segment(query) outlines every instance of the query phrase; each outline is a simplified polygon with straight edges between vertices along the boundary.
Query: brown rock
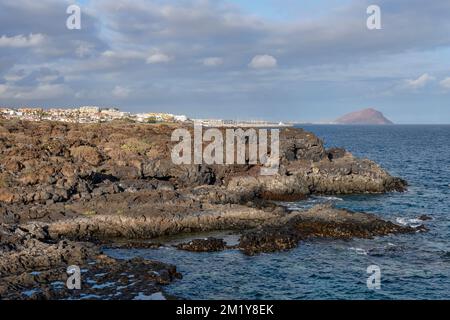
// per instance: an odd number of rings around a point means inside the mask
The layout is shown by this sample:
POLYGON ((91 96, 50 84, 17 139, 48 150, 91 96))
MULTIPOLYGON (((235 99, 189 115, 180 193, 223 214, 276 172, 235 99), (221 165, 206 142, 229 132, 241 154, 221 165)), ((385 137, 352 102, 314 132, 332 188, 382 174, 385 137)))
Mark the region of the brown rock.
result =
POLYGON ((6 188, 0 188, 0 202, 8 203, 12 203, 14 200, 14 194, 9 190, 6 188))
POLYGON ((72 157, 73 157, 79 161, 85 161, 89 164, 95 166, 99 165, 102 160, 102 158, 99 152, 94 148, 90 146, 77 146, 79 147, 74 147, 70 149, 70 153, 72 157))

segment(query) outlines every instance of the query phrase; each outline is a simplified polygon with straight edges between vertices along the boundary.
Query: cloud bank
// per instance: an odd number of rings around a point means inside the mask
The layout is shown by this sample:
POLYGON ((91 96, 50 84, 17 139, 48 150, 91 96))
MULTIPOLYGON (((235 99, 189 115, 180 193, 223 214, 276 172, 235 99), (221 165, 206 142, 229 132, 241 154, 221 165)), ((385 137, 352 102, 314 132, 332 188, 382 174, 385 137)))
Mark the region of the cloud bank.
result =
POLYGON ((0 4, 0 97, 2 105, 19 105, 23 103, 46 106, 76 106, 84 104, 116 105, 129 111, 160 110, 187 114, 194 117, 257 118, 288 120, 325 120, 366 105, 374 105, 396 121, 418 121, 424 116, 428 122, 439 121, 432 111, 441 112, 449 97, 450 53, 450 2, 445 0, 379 0, 382 13, 382 30, 369 31, 366 27, 366 7, 372 3, 368 0, 335 2, 331 8, 327 1, 316 1, 310 15, 305 13, 306 2, 277 1, 274 9, 286 12, 286 18, 278 19, 261 14, 257 3, 244 9, 234 2, 222 0, 165 1, 135 0, 85 0, 82 6, 82 30, 66 29, 66 8, 71 2, 64 0, 3 0, 0 4), (406 111, 416 118, 405 117, 406 111))

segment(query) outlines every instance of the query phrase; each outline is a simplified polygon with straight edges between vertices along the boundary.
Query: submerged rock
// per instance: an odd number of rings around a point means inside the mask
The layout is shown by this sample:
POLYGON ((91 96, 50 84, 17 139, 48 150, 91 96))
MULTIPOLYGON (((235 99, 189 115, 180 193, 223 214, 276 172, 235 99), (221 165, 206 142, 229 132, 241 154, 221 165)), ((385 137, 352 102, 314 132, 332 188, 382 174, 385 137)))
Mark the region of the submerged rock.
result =
POLYGON ((314 238, 345 239, 358 238, 369 238, 391 234, 406 233, 413 233, 423 229, 404 226, 400 226, 389 221, 385 221, 371 214, 353 212, 346 210, 333 208, 328 205, 319 205, 307 211, 301 212, 294 212, 290 214, 277 223, 266 225, 246 233, 240 239, 239 247, 245 254, 252 255, 263 252, 270 252, 291 249, 297 246, 299 241, 314 238))
POLYGON ((185 243, 183 243, 176 245, 177 249, 195 252, 208 252, 221 251, 225 249, 226 245, 226 244, 223 239, 218 239, 211 237, 204 239, 195 239, 185 243))
POLYGON ((417 219, 423 221, 433 220, 434 219, 430 216, 423 214, 424 215, 420 215, 417 219))

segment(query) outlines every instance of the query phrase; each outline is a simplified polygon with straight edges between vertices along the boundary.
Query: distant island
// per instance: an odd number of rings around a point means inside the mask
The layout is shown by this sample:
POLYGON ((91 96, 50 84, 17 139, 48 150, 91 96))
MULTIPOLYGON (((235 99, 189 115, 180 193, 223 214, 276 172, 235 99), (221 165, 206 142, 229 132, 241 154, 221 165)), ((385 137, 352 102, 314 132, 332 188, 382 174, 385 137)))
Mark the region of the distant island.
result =
POLYGON ((393 122, 386 118, 381 112, 376 110, 372 108, 369 108, 349 113, 335 120, 333 123, 338 124, 365 124, 380 125, 384 125, 393 124, 393 122))

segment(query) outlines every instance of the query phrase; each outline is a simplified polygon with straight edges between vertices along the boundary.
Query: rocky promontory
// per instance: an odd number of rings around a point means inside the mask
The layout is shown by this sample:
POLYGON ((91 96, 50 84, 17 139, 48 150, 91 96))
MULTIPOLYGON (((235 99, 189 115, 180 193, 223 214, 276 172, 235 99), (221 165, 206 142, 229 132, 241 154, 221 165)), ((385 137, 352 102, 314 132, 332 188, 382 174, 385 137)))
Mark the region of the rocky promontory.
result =
MULTIPOLYGON (((249 255, 293 248, 301 241, 316 237, 336 238, 369 237, 394 233, 410 233, 418 230, 396 225, 365 213, 354 213, 329 207, 319 207, 306 211, 290 212, 277 201, 297 201, 315 194, 345 194, 399 192, 406 190, 407 183, 400 178, 394 177, 372 161, 355 157, 344 149, 326 149, 318 137, 301 129, 287 128, 280 132, 280 168, 278 174, 271 176, 260 176, 260 165, 175 165, 169 156, 173 145, 171 134, 178 125, 144 124, 117 122, 98 124, 72 124, 57 122, 0 121, 0 298, 68 298, 74 294, 56 290, 51 284, 64 282, 67 277, 64 269, 71 264, 81 265, 90 280, 110 269, 110 275, 103 280, 110 285, 105 287, 92 280, 84 292, 75 294, 111 299, 127 299, 142 295, 146 296, 160 292, 161 286, 179 277, 174 266, 143 260, 116 260, 102 254, 102 246, 111 246, 128 241, 128 248, 138 241, 148 241, 162 236, 218 230, 234 230, 242 235, 238 248, 249 255), (154 283, 144 291, 144 282, 154 283), (128 287, 117 292, 111 288, 128 287), (133 286, 126 279, 135 278, 133 286)), ((198 252, 224 250, 226 246, 221 239, 201 239, 178 245, 180 249, 198 252)))

